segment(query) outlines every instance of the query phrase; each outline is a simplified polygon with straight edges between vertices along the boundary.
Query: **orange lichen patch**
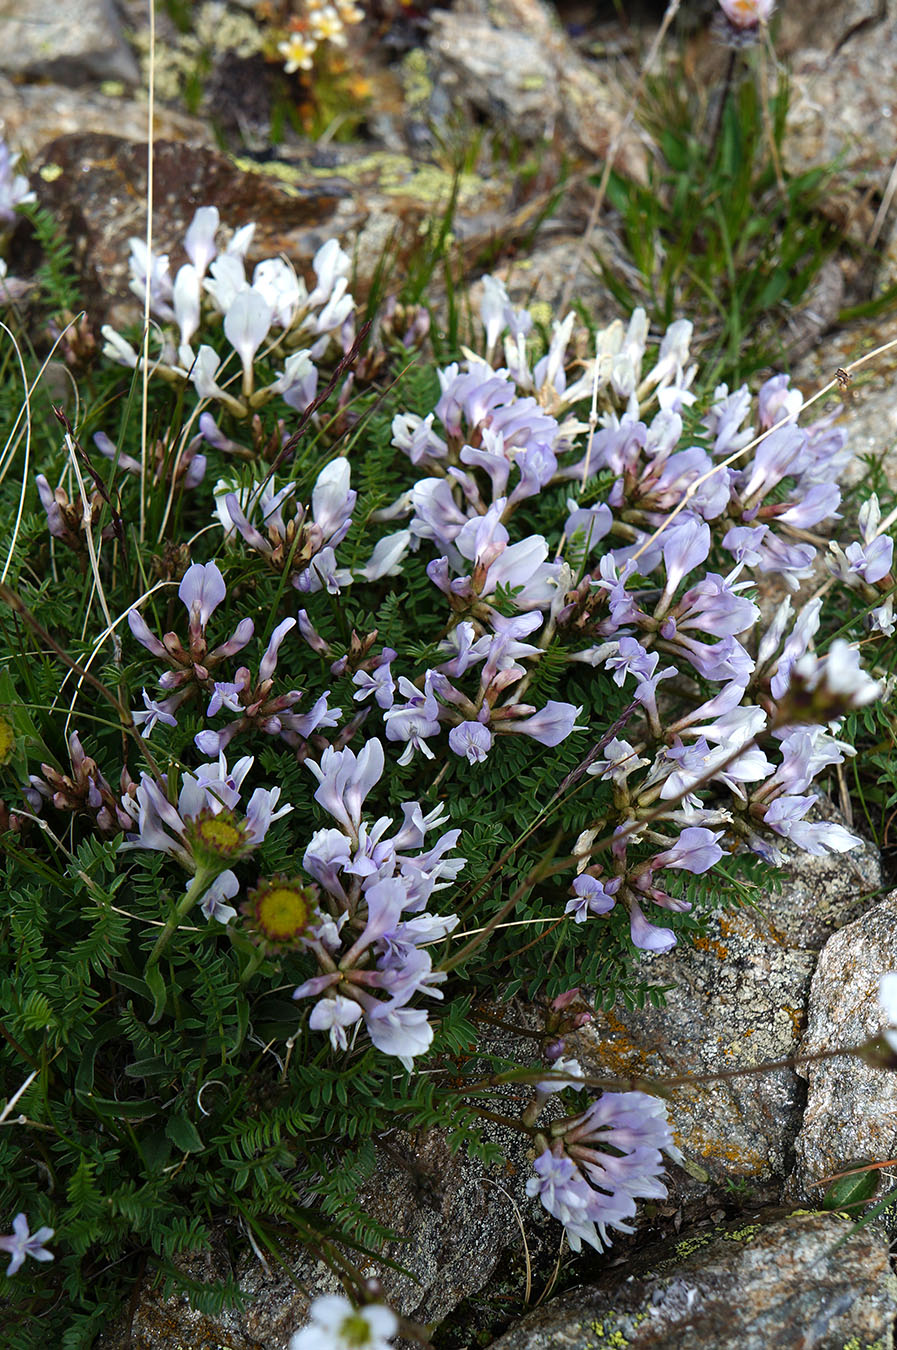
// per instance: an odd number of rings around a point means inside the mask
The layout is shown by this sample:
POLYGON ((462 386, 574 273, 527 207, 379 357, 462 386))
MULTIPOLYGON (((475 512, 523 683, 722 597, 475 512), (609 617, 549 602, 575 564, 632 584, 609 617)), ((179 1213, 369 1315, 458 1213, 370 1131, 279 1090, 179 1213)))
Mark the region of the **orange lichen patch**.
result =
POLYGON ((686 1153, 696 1154, 706 1159, 729 1164, 741 1176, 756 1176, 769 1170, 769 1160, 756 1150, 740 1147, 729 1140, 708 1135, 698 1125, 682 1132, 681 1146, 686 1153))
POLYGON ((696 938, 694 942, 694 947, 699 950, 712 952, 722 961, 727 959, 728 955, 728 949, 720 942, 707 936, 696 938))
POLYGON ((788 1005, 783 1005, 781 1009, 791 1020, 795 1039, 799 1038, 802 1034, 806 1027, 806 1010, 802 1008, 794 1008, 788 1005))

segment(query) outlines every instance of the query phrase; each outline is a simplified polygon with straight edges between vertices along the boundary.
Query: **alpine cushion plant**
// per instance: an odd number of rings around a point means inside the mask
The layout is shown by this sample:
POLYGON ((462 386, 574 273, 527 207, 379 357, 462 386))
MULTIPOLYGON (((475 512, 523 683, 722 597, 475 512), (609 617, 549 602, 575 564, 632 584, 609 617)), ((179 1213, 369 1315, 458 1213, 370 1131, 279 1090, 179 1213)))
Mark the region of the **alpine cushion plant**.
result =
MULTIPOLYGON (((829 418, 801 425, 802 396, 778 375, 758 389, 701 388, 686 319, 653 339, 643 312, 591 334, 563 315, 544 338, 493 277, 484 288, 481 341, 444 368, 406 356, 427 331, 412 315, 403 338, 385 324, 360 348, 346 253, 329 240, 306 279, 280 258, 246 268, 252 225, 225 236, 211 205, 190 223, 179 270, 133 243, 134 290, 149 285, 156 332, 149 393, 159 437, 154 458, 109 417, 110 398, 141 359, 128 337, 108 331, 104 395, 84 418, 107 474, 89 511, 74 511, 63 458, 47 447, 30 521, 0 594, 22 625, 0 677, 5 756, 3 1061, 21 1113, 0 1136, 1 1197, 16 1228, 5 1249, 39 1258, 52 1231, 54 1266, 14 1271, 10 1297, 65 1324, 69 1345, 87 1344, 120 1293, 117 1272, 147 1262, 174 1281, 178 1254, 207 1244, 211 1223, 231 1215, 263 1250, 291 1231, 342 1272, 355 1302, 371 1302, 337 1239, 372 1248, 382 1236, 354 1196, 376 1157, 370 1141, 407 1119, 489 1154, 477 1131, 491 1061, 469 1016, 472 1005, 523 992, 543 1026, 544 1055, 511 1073, 533 1089, 519 1121, 536 1157, 528 1189, 562 1223, 574 1251, 631 1231, 638 1200, 664 1195, 662 1155, 680 1157, 665 1105, 645 1091, 593 1092, 567 1044, 585 1014, 571 1012, 574 985, 602 1004, 651 995, 635 962, 639 950, 667 951, 696 932, 710 907, 744 895, 741 881, 781 862, 780 839, 813 853, 847 851, 859 841, 846 827, 814 816, 825 774, 852 754, 841 719, 881 698, 876 648, 893 629, 891 554, 877 499, 861 507, 858 539, 818 542, 838 523, 847 434, 829 418), (797 600, 827 563, 834 588, 865 600, 869 617, 861 664, 855 631, 826 644, 822 596, 797 600), (49 1223, 30 1236, 24 1214, 49 1223)), ((338 1300, 315 1305, 302 1344, 342 1344, 352 1328, 385 1343, 397 1326, 383 1308, 353 1314, 338 1300)), ((195 1299, 239 1297, 233 1286, 195 1299)))

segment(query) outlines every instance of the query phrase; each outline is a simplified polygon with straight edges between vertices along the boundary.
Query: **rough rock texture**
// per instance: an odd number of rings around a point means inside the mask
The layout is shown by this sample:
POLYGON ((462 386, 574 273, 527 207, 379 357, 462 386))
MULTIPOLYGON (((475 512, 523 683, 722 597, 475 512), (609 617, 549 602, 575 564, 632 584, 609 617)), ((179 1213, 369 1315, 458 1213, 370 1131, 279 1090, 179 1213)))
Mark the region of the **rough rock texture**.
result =
MULTIPOLYGON (((10 145, 30 159, 45 145, 58 137, 76 133, 108 134, 137 141, 145 140, 147 131, 147 110, 144 103, 121 95, 100 92, 96 89, 48 83, 31 84, 15 83, 8 77, 0 75, 0 132, 10 145)), ((213 146, 214 138, 210 125, 205 121, 171 109, 157 106, 155 112, 156 137, 166 141, 184 140, 195 144, 213 146)))
POLYGON ((891 1350, 897 1301, 897 1282, 889 1267, 887 1238, 870 1226, 838 1245, 853 1227, 841 1217, 800 1212, 769 1220, 766 1215, 668 1245, 599 1285, 570 1292, 531 1313, 493 1344, 492 1350, 591 1350, 604 1346, 641 1350, 694 1350, 698 1346, 721 1350, 843 1350, 849 1346, 891 1350))
POLYGON ((55 79, 62 83, 81 83, 91 79, 111 79, 135 82, 138 77, 137 64, 122 35, 117 13, 111 0, 23 0, 0 0, 0 70, 15 74, 55 79))
MULTIPOLYGON (((897 1077, 893 1072, 872 1068, 857 1058, 845 1056, 801 1066, 799 1071, 808 1081, 808 1095, 801 1128, 795 1143, 795 1169, 790 1185, 792 1194, 818 1199, 823 1192, 814 1183, 859 1161, 883 1161, 893 1158, 897 1149, 897 1077)), ((863 1042, 880 1033, 884 1018, 876 998, 880 974, 897 969, 897 891, 892 894, 830 939, 821 955, 812 983, 807 1030, 799 1050, 806 1055, 863 1042)))
MULTIPOLYGON (((807 995, 818 952, 831 932, 854 918, 881 883, 879 856, 870 844, 846 854, 818 858, 786 849, 790 865, 780 894, 757 895, 757 908, 729 909, 713 917, 705 937, 663 955, 644 955, 639 964, 644 978, 667 988, 666 1007, 629 1010, 618 1006, 582 1030, 582 1051, 594 1073, 622 1077, 689 1075, 739 1069, 795 1054, 803 1030, 807 995)), ((791 1165, 791 1146, 800 1122, 804 1086, 790 1068, 772 1072, 673 1088, 669 1101, 678 1141, 695 1176, 718 1182, 743 1177, 758 1194, 771 1181, 770 1199, 791 1165)), ((673 1199, 693 1196, 696 1183, 674 1167, 670 1179, 673 1199)))
MULTIPOLYGON (((432 28, 428 43, 430 71, 439 105, 449 108, 467 104, 489 120, 490 126, 525 141, 551 136, 556 132, 591 155, 603 158, 622 125, 627 103, 621 69, 609 78, 583 60, 564 32, 552 7, 539 0, 504 0, 500 5, 484 0, 459 0, 450 10, 434 10, 430 16, 432 28)), ((622 172, 644 179, 646 160, 644 142, 632 127, 624 132, 616 165, 622 172)))
POLYGON ((853 0, 849 4, 825 7, 825 14, 817 24, 805 23, 803 42, 795 48, 793 59, 793 96, 785 158, 796 171, 846 154, 845 167, 851 171, 889 170, 893 161, 895 128, 897 121, 897 18, 892 7, 878 4, 876 0, 853 0))
MULTIPOLYGON (((413 1136, 398 1132, 379 1147, 376 1169, 358 1199, 368 1216, 398 1235, 382 1247, 383 1263, 347 1252, 364 1276, 379 1279, 385 1302, 419 1324, 437 1323, 466 1298, 485 1288, 504 1253, 522 1243, 517 1218, 524 1224, 529 1255, 534 1260, 546 1246, 555 1251, 560 1232, 539 1203, 525 1195, 525 1183, 531 1171, 526 1138, 513 1130, 490 1124, 486 1136, 502 1148, 503 1162, 491 1170, 461 1154, 451 1154, 443 1134, 437 1131, 413 1136), (403 1267, 404 1271, 388 1267, 387 1259, 403 1267)), ((247 1307, 211 1318, 193 1311, 184 1297, 163 1298, 146 1283, 134 1302, 132 1318, 109 1328, 96 1350, 284 1350, 290 1337, 306 1320, 310 1297, 342 1288, 329 1268, 297 1245, 286 1270, 273 1263, 266 1269, 241 1230, 218 1233, 211 1251, 181 1261, 185 1274, 204 1284, 234 1275, 247 1298, 247 1307)), ((529 1063, 533 1045, 502 1034, 501 1053, 515 1062, 529 1063)), ((530 1095, 529 1089, 506 1086, 500 1108, 515 1116, 530 1095)))

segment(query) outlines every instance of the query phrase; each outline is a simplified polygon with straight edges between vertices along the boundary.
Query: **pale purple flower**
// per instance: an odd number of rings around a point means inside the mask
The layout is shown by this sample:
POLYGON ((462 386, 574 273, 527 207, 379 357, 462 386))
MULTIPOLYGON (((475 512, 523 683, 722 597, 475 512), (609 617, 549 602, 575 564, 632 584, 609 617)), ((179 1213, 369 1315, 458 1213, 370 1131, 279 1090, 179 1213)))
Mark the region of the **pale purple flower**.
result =
POLYGON ((54 1237, 54 1229, 43 1226, 31 1234, 25 1213, 21 1212, 13 1219, 13 1233, 9 1236, 0 1236, 0 1250, 10 1254, 10 1261, 6 1272, 7 1278, 15 1275, 22 1265, 27 1255, 40 1262, 52 1261, 55 1256, 42 1245, 54 1237))
POLYGON ((143 303, 148 281, 149 287, 150 309, 159 317, 167 320, 175 317, 171 306, 172 290, 168 255, 159 255, 148 253, 145 240, 138 237, 130 237, 129 242, 131 251, 129 261, 130 279, 129 288, 143 303))
POLYGON ((403 765, 409 763, 418 749, 428 758, 434 757, 426 742, 426 738, 434 736, 439 730, 439 705, 431 690, 433 672, 429 672, 424 691, 419 690, 405 677, 399 678, 399 692, 406 702, 402 704, 395 704, 384 712, 387 740, 408 742, 398 762, 403 765))
POLYGON ((470 764, 482 763, 486 758, 492 746, 493 737, 489 729, 481 723, 473 721, 465 721, 451 729, 448 739, 450 749, 459 756, 466 756, 470 764))
POLYGON ((639 757, 631 744, 623 739, 612 738, 606 745, 602 757, 594 761, 587 767, 586 772, 590 775, 622 785, 629 774, 647 765, 650 761, 639 757))
POLYGON ((226 586, 221 572, 216 563, 212 562, 208 564, 192 564, 185 573, 179 586, 178 596, 188 610, 190 630, 199 633, 204 632, 212 613, 226 597, 226 586))
POLYGON ((339 280, 347 277, 351 267, 351 258, 341 247, 338 240, 333 238, 326 241, 318 250, 313 258, 312 265, 317 281, 316 286, 308 296, 308 304, 312 307, 325 305, 330 299, 339 280))
POLYGON ((16 208, 21 205, 36 201, 35 191, 29 189, 28 179, 24 175, 16 173, 17 162, 13 157, 9 147, 4 140, 0 137, 0 225, 5 226, 12 225, 16 219, 16 208))
MULTIPOLYGON (((357 1022, 362 1016, 362 1006, 350 998, 337 994, 320 1000, 312 1010, 309 1016, 308 1024, 311 1029, 328 1032, 333 1049, 345 1051, 348 1047, 346 1028, 357 1022)), ((299 1342, 297 1337, 292 1337, 291 1346, 296 1346, 299 1342)))
POLYGON ((401 563, 411 544, 412 536, 409 530, 400 530, 379 540, 375 546, 368 563, 363 567, 356 570, 355 576, 372 583, 387 576, 401 575, 401 563))
POLYGON ((217 308, 224 314, 228 313, 238 295, 250 289, 246 279, 243 257, 237 253, 226 251, 223 255, 219 255, 211 264, 209 277, 204 279, 203 288, 211 297, 217 308))
POLYGON ((366 1010, 365 1017, 366 1026, 372 1043, 383 1053, 397 1057, 409 1073, 414 1069, 413 1060, 415 1056, 425 1053, 432 1043, 434 1032, 428 1022, 426 1010, 403 1007, 386 1012, 380 1012, 381 1005, 377 1004, 373 1009, 366 1010))
POLYGON ((187 263, 179 269, 174 282, 172 295, 175 320, 179 327, 181 348, 187 347, 199 327, 200 317, 200 301, 201 297, 200 278, 196 268, 192 263, 187 263))
POLYGON ((841 501, 841 490, 835 483, 821 483, 810 486, 799 500, 774 518, 779 522, 796 528, 809 529, 825 519, 832 518, 840 518, 837 508, 841 501))
POLYGON ((237 910, 224 902, 234 897, 240 889, 239 881, 232 871, 226 870, 218 875, 204 894, 200 903, 200 908, 208 920, 214 920, 224 925, 237 916, 237 910))
POLYGON ((177 726, 174 712, 184 696, 176 694, 161 702, 157 702, 151 699, 144 687, 142 694, 145 711, 133 711, 132 716, 135 725, 142 728, 141 732, 142 738, 148 738, 156 724, 160 721, 163 725, 172 726, 177 726))
POLYGON ((244 370, 244 378, 251 369, 256 352, 269 333, 272 320, 271 306, 259 292, 248 288, 237 293, 231 301, 224 318, 224 334, 239 356, 244 370))
POLYGON ((630 933, 633 944, 641 949, 661 953, 668 951, 676 944, 676 937, 671 929, 654 926, 647 920, 637 900, 631 895, 626 897, 630 915, 630 933))
POLYGON ((564 913, 572 915, 576 923, 585 922, 589 914, 598 915, 606 914, 614 907, 616 894, 622 883, 622 877, 618 876, 602 880, 587 874, 582 874, 573 881, 574 898, 567 903, 564 913))
POLYGON ((292 353, 285 359, 284 368, 277 378, 267 389, 270 394, 279 393, 288 405, 299 411, 304 411, 314 399, 317 391, 318 372, 312 361, 308 350, 303 349, 292 353))
POLYGON ((583 1239, 599 1251, 605 1250, 590 1214, 592 1208, 604 1201, 604 1221, 623 1231, 634 1231, 622 1221, 635 1214, 635 1203, 627 1195, 623 1205, 612 1208, 610 1196, 592 1189, 571 1159, 561 1152, 556 1153, 547 1147, 532 1165, 537 1176, 528 1180, 526 1188, 528 1196, 538 1196, 547 1212, 563 1224, 571 1250, 580 1252, 583 1239))
POLYGON ((293 1334, 289 1342, 288 1350, 389 1350, 390 1343, 398 1330, 398 1319, 390 1309, 382 1305, 373 1304, 356 1309, 341 1295, 332 1294, 316 1297, 309 1307, 310 1325, 293 1334))
POLYGON ((194 267, 199 280, 203 278, 210 264, 217 255, 215 237, 220 222, 219 209, 215 206, 206 206, 197 209, 184 237, 184 249, 194 267))
POLYGON ((711 831, 697 826, 683 829, 677 841, 668 849, 654 856, 650 861, 651 870, 663 868, 684 869, 696 874, 705 873, 723 858, 725 852, 716 842, 722 835, 724 831, 711 831))
POLYGON ((386 648, 382 653, 375 668, 370 672, 359 670, 354 675, 352 681, 357 687, 353 697, 357 701, 363 701, 373 694, 375 701, 381 709, 385 710, 393 706, 395 686, 391 673, 390 665, 396 654, 394 649, 386 648))
POLYGON ((758 391, 757 400, 760 426, 762 430, 766 430, 786 418, 794 421, 803 406, 803 394, 798 390, 789 388, 791 377, 787 374, 778 374, 766 380, 758 391))
POLYGON ((320 765, 309 759, 304 762, 318 780, 319 786, 314 795, 315 800, 357 840, 361 821, 361 810, 366 797, 383 775, 385 760, 382 745, 377 739, 367 741, 357 757, 351 749, 334 750, 331 746, 324 750, 320 765))
POLYGON ((663 556, 667 577, 660 605, 670 601, 683 577, 706 560, 710 550, 711 536, 709 527, 705 521, 690 517, 680 524, 671 526, 661 538, 663 556))
POLYGON ((260 294, 270 307, 272 314, 272 327, 289 329, 300 307, 306 300, 306 287, 298 278, 293 268, 281 257, 263 259, 255 268, 252 277, 252 289, 260 294))
POLYGON ((810 808, 818 799, 818 795, 782 795, 773 801, 766 810, 762 820, 767 826, 812 855, 820 856, 830 853, 840 853, 848 851, 860 845, 862 841, 839 824, 830 821, 808 822, 803 818, 810 808))
POLYGON ((321 531, 322 541, 334 548, 345 538, 351 524, 352 513, 357 499, 357 493, 349 487, 351 470, 349 462, 345 457, 338 457, 326 465, 319 474, 312 491, 312 514, 315 523, 321 531))
POLYGON ((530 716, 500 723, 500 729, 507 732, 524 734, 530 736, 544 746, 553 747, 559 744, 575 731, 583 729, 585 724, 578 724, 576 720, 583 710, 583 706, 577 706, 564 702, 549 700, 542 709, 530 716))
POLYGON ((136 369, 139 359, 136 350, 110 325, 106 324, 101 327, 101 334, 105 340, 102 352, 108 359, 132 369, 136 369))
POLYGON ((791 671, 791 687, 799 681, 803 688, 812 692, 818 691, 818 697, 830 703, 832 716, 878 701, 884 694, 884 685, 870 676, 861 668, 858 651, 843 638, 836 638, 824 656, 820 658, 808 652, 793 664, 791 671))

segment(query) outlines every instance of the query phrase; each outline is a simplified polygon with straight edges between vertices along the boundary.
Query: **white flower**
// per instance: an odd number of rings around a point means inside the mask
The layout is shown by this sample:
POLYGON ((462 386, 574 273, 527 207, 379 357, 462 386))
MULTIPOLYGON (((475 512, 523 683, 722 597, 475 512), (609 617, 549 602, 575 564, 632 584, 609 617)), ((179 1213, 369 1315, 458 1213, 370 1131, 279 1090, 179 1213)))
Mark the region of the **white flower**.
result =
POLYGON ((373 1304, 361 1309, 354 1309, 346 1299, 339 1295, 324 1295, 315 1299, 308 1310, 312 1323, 290 1337, 289 1350, 389 1350, 390 1342, 398 1330, 398 1320, 391 1310, 381 1305, 373 1304))
POLYGON ((193 265, 200 280, 204 277, 209 265, 216 256, 215 236, 220 222, 218 207, 212 206, 198 208, 184 238, 184 248, 193 265))
POLYGON ((858 652, 846 640, 838 638, 833 641, 827 653, 820 659, 810 652, 800 657, 792 667, 792 685, 801 681, 810 692, 818 689, 843 711, 861 707, 878 700, 883 695, 883 685, 868 675, 860 665, 858 652))
POLYGON ((251 371, 253 360, 258 349, 269 333, 272 319, 272 308, 258 291, 248 289, 238 293, 228 309, 224 319, 224 334, 240 357, 244 372, 244 384, 246 374, 251 371))

